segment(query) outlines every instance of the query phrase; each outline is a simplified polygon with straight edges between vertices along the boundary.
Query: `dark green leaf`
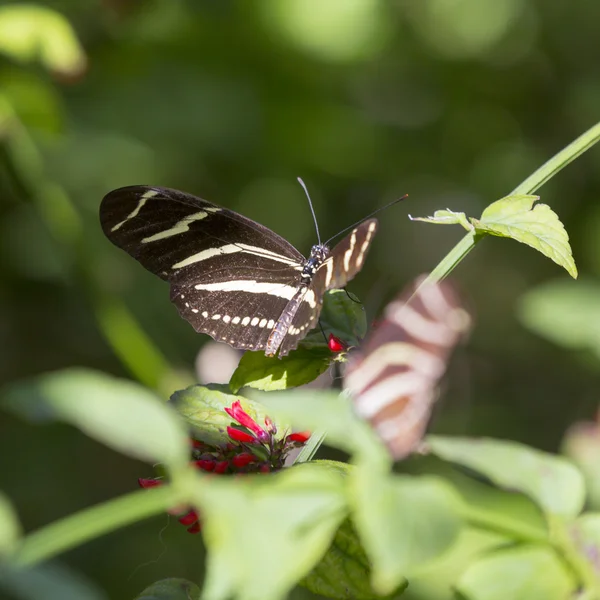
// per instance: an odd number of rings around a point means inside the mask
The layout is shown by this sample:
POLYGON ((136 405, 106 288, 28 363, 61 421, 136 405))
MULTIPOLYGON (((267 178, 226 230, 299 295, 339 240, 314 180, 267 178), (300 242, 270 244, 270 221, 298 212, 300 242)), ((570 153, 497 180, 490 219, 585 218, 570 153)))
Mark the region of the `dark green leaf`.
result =
MULTIPOLYGON (((371 574, 370 565, 364 550, 361 546, 356 532, 350 521, 346 520, 338 530, 331 546, 325 555, 306 578, 299 583, 314 593, 328 598, 362 600, 375 600, 383 597, 374 592, 369 583, 371 574)), ((400 597, 408 584, 404 580, 398 590, 391 596, 385 597, 400 597)))
POLYGON ((274 357, 268 357, 262 352, 246 352, 240 362, 230 381, 231 390, 236 393, 243 387, 249 387, 265 391, 282 390, 303 385, 312 381, 329 368, 333 355, 327 347, 318 347, 312 348, 300 347, 281 359, 274 357))
POLYGON ((233 595, 240 600, 279 600, 303 577, 310 571, 326 552, 340 524, 347 516, 344 477, 325 465, 303 464, 270 476, 249 476, 242 479, 218 478, 202 479, 193 495, 203 516, 203 535, 209 552, 204 596, 213 600, 223 600, 233 595))
POLYGON ((200 588, 194 583, 184 579, 178 578, 170 578, 155 582, 144 590, 141 594, 136 597, 136 600, 200 600, 201 596, 200 588))
POLYGON ((115 378, 89 370, 76 368, 42 375, 32 380, 10 386, 3 395, 5 399, 4 404, 16 413, 34 421, 53 419, 63 420, 72 424, 99 441, 116 450, 148 462, 162 462, 171 467, 187 465, 189 457, 189 447, 188 436, 183 422, 168 406, 152 393, 133 382, 115 378))
POLYGON ((496 551, 480 559, 470 566, 460 579, 457 586, 458 591, 470 600, 566 600, 576 588, 572 576, 561 561, 549 548, 539 547, 517 547, 507 550, 496 551))
POLYGON ((484 475, 497 485, 515 491, 519 491, 527 495, 537 503, 545 513, 570 518, 579 514, 583 506, 585 495, 585 489, 582 475, 575 466, 565 459, 539 451, 518 443, 481 438, 477 439, 451 438, 440 436, 428 436, 427 441, 431 451, 443 459, 457 463, 484 475))

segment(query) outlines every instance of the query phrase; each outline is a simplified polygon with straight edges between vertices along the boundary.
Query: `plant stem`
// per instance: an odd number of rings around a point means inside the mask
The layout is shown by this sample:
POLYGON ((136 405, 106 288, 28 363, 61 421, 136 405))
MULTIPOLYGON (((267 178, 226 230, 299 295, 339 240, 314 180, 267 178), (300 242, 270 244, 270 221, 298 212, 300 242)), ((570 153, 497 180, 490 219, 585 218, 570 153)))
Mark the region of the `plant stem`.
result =
POLYGON ((21 547, 17 551, 13 561, 19 566, 29 566, 51 558, 94 538, 153 515, 162 513, 169 508, 178 504, 179 500, 172 485, 165 485, 148 490, 140 490, 79 512, 44 527, 28 535, 23 539, 21 547))

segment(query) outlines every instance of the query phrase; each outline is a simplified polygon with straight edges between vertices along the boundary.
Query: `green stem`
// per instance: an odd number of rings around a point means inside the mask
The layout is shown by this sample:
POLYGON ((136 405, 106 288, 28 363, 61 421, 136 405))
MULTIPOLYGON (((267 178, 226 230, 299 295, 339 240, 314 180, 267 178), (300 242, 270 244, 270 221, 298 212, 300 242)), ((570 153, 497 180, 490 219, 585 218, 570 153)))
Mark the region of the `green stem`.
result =
POLYGON ((148 490, 140 490, 79 512, 44 527, 26 536, 14 559, 16 565, 29 566, 54 557, 89 540, 153 515, 161 513, 179 503, 179 498, 172 485, 165 485, 148 490))
MULTIPOLYGON (((550 159, 513 190, 510 195, 523 194, 532 194, 561 170, 597 143, 600 139, 600 123, 597 123, 550 159)), ((474 248, 476 244, 484 236, 479 236, 470 231, 431 272, 426 281, 428 283, 439 281, 447 277, 450 273, 467 254, 474 248)))

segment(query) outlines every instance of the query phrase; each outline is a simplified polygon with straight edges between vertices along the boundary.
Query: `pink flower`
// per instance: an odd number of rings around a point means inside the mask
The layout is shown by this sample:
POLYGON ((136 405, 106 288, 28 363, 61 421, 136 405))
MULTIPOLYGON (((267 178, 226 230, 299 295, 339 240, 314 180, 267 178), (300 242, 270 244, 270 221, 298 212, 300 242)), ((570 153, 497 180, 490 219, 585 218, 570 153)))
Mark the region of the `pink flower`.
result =
POLYGON ((258 439, 264 442, 268 439, 268 433, 263 428, 259 426, 253 418, 245 412, 241 405, 240 400, 233 402, 232 406, 224 409, 229 415, 241 425, 254 433, 258 439))

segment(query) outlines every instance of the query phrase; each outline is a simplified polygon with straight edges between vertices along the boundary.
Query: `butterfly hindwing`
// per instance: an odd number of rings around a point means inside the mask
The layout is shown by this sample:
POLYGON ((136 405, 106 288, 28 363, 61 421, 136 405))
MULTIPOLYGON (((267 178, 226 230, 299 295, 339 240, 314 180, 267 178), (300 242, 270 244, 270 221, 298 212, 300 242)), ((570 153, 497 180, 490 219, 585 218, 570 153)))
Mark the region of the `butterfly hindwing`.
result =
POLYGON ((452 286, 446 282, 421 285, 419 280, 395 301, 387 306, 384 319, 368 337, 358 353, 352 355, 345 373, 345 386, 352 395, 357 413, 371 423, 395 459, 403 458, 417 447, 424 434, 436 395, 438 383, 446 368, 450 353, 468 328, 470 320, 452 286))

